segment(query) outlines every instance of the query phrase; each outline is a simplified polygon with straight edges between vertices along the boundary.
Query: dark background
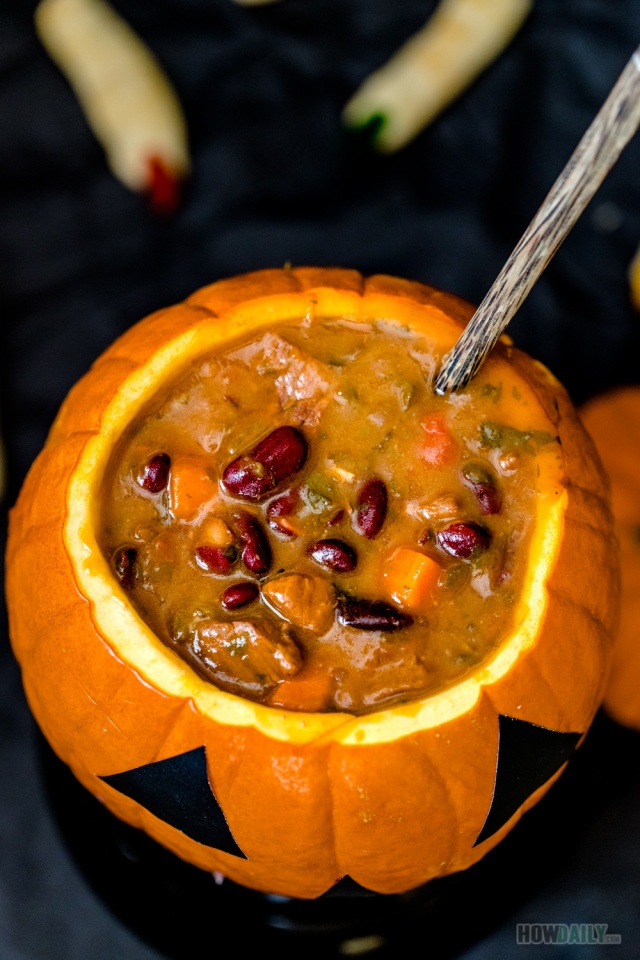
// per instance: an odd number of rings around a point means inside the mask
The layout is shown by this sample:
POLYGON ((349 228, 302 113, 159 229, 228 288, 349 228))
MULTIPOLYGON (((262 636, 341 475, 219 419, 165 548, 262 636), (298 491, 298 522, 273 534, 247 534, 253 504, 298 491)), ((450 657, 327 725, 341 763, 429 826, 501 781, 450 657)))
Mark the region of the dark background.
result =
MULTIPOLYGON (((414 142, 392 156, 375 155, 362 139, 345 136, 340 110, 361 81, 427 20, 435 0, 286 0, 267 7, 243 8, 228 0, 119 0, 115 5, 157 53, 182 99, 189 127, 194 172, 177 215, 162 219, 112 177, 70 89, 40 45, 32 28, 33 1, 3 0, 0 9, 0 298, 3 328, 1 413, 9 470, 1 524, 67 390, 115 336, 146 314, 216 279, 261 267, 316 264, 395 274, 448 289, 479 302, 640 40, 639 0, 535 0, 533 13, 506 53, 414 142)), ((620 946, 555 947, 554 957, 640 957, 640 738, 600 716, 588 740, 558 784, 475 880, 457 889, 388 955, 425 957, 445 954, 471 960, 534 956, 534 948, 516 945, 516 922, 606 923, 623 938, 620 946)), ((43 772, 35 727, 25 704, 3 617, 0 647, 0 960, 156 960, 161 955, 130 929, 104 883, 105 871, 87 855, 86 835, 75 852, 68 823, 76 811, 69 792, 66 818, 53 815, 61 798, 43 772)), ((566 385, 577 404, 616 384, 638 382, 640 318, 630 304, 627 270, 640 239, 640 135, 631 143, 512 323, 509 331, 519 345, 542 359, 566 385)), ((205 908, 212 955, 223 926, 232 929, 237 955, 260 953, 259 927, 241 896, 235 909, 233 890, 205 908)), ((194 956, 194 914, 180 902, 186 956, 194 956)), ((317 932, 296 946, 333 956, 317 932)), ((145 901, 145 889, 131 890, 128 902, 145 901)))

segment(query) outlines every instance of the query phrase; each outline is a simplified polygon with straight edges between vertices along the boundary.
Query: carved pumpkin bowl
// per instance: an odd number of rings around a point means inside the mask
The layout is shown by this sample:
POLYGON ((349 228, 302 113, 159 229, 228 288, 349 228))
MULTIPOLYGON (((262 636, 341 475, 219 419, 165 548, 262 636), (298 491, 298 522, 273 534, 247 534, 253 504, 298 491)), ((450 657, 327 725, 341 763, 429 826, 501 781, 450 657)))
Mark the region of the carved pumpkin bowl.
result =
POLYGON ((12 510, 7 559, 7 591, 12 641, 31 709, 48 742, 84 786, 113 812, 190 863, 259 891, 315 899, 346 876, 375 893, 397 894, 480 861, 548 790, 587 731, 603 697, 618 604, 618 556, 605 479, 597 454, 563 388, 545 368, 503 339, 473 383, 457 397, 435 398, 429 388, 438 364, 472 313, 467 303, 432 288, 386 276, 364 279, 353 270, 303 268, 262 271, 218 282, 136 324, 106 352, 69 394, 12 510), (203 428, 199 397, 207 376, 219 378, 213 412, 218 432, 203 428), (201 424, 198 442, 182 427, 201 424))

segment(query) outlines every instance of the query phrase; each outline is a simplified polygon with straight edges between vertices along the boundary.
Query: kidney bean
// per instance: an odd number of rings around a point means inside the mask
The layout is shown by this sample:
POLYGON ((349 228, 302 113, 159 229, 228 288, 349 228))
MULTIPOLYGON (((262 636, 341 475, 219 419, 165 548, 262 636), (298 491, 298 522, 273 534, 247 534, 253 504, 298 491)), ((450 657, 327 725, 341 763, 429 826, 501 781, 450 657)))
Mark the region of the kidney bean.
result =
POLYGON ((496 486, 492 483, 488 484, 479 484, 474 487, 474 492, 482 514, 485 515, 492 515, 500 512, 502 505, 502 497, 496 486))
POLYGON ((413 624, 413 618, 387 603, 382 601, 362 600, 343 597, 338 601, 338 618, 341 623, 356 629, 387 632, 393 632, 413 624))
POLYGON ((246 605, 256 600, 259 594, 259 589, 257 583, 250 581, 245 581, 232 584, 223 591, 220 600, 222 606, 227 610, 232 610, 246 605))
POLYGON ((153 456, 145 465, 142 471, 137 477, 137 481, 142 488, 152 493, 158 493, 165 489, 167 484, 171 465, 171 459, 166 453, 160 453, 153 456))
POLYGON ((280 518, 285 518, 295 512, 300 502, 300 498, 298 490, 294 489, 283 494, 270 501, 267 505, 266 510, 267 521, 271 529, 278 533, 288 537, 293 538, 298 535, 296 530, 285 520, 280 518))
POLYGON ((224 487, 233 495, 247 500, 260 500, 300 470, 306 460, 308 450, 306 440, 299 430, 290 426, 282 426, 273 431, 266 437, 247 455, 242 455, 230 463, 224 470, 222 479, 224 487))
POLYGON ((297 428, 290 426, 282 426, 273 431, 257 445, 253 453, 254 457, 271 471, 275 481, 279 483, 297 473, 305 462, 307 454, 307 443, 302 433, 297 428))
POLYGON ((113 561, 116 574, 120 583, 125 589, 129 589, 134 585, 135 577, 135 562, 137 558, 137 552, 135 548, 130 548, 124 547, 116 551, 114 555, 113 561))
POLYGON ((468 559, 489 548, 492 536, 489 530, 471 521, 464 522, 456 522, 441 530, 436 535, 436 543, 448 554, 459 559, 468 559))
POLYGON ((241 513, 234 516, 237 533, 241 544, 241 557, 246 568, 251 572, 257 574, 266 573, 270 568, 272 560, 271 549, 266 535, 259 521, 249 513, 241 513))
POLYGON ((223 484, 227 491, 233 495, 249 500, 259 500, 273 489, 274 483, 263 464, 249 456, 244 455, 237 458, 225 468, 222 478, 223 484))
POLYGON ((299 504, 299 491, 296 489, 285 492, 272 500, 267 504, 266 511, 267 518, 273 518, 292 515, 299 504))
POLYGON ((309 553, 312 559, 320 565, 336 572, 351 572, 357 564, 357 555, 351 546, 342 540, 328 538, 316 541, 309 549, 309 553))
POLYGON ((388 500, 386 485, 380 478, 372 478, 364 484, 358 494, 353 520, 354 531, 369 539, 375 537, 382 527, 386 516, 388 500))
POLYGON ((196 560, 199 566, 211 572, 219 574, 225 574, 230 571, 237 559, 237 549, 232 545, 221 547, 207 545, 203 545, 196 548, 196 560))
POLYGON ((481 464, 470 463, 465 465, 462 472, 465 483, 472 489, 483 515, 492 515, 500 512, 502 505, 502 497, 492 474, 488 468, 481 464))

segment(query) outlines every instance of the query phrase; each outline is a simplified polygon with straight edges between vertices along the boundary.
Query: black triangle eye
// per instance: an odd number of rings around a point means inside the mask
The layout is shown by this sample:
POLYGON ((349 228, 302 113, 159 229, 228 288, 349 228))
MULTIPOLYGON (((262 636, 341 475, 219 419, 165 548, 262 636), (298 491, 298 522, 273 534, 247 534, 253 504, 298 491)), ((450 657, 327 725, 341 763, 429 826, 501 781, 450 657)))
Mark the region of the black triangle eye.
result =
POLYGON ((581 733, 562 733, 504 715, 499 715, 499 746, 494 791, 491 806, 483 827, 473 846, 486 840, 500 829, 529 797, 558 771, 570 757, 581 738, 581 733))
POLYGON ((147 764, 125 772, 101 777, 104 782, 146 808, 154 815, 197 842, 245 859, 245 855, 236 843, 220 806, 212 790, 208 779, 205 748, 200 747, 174 757, 147 764))

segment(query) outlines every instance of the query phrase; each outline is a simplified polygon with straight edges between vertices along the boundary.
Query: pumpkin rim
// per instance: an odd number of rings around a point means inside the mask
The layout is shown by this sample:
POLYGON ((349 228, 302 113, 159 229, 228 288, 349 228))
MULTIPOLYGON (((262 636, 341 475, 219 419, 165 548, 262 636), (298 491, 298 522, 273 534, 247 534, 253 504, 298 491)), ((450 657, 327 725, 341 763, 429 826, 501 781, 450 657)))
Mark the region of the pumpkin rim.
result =
MULTIPOLYGON (((257 703, 223 691, 197 675, 193 669, 157 637, 132 606, 123 588, 118 584, 98 544, 95 532, 102 478, 118 437, 162 385, 177 376, 191 361, 217 347, 227 349, 250 333, 312 313, 323 319, 338 317, 361 322, 384 319, 402 327, 402 315, 412 320, 409 326, 451 348, 460 331, 460 324, 436 305, 421 303, 394 293, 367 292, 361 293, 320 285, 296 292, 279 292, 250 297, 217 313, 211 312, 186 330, 162 343, 140 366, 123 379, 102 412, 99 431, 89 438, 68 480, 63 537, 79 591, 89 601, 95 628, 112 651, 147 683, 169 696, 192 700, 202 715, 224 725, 251 727, 276 740, 304 743, 322 740, 350 744, 375 744, 391 741, 450 722, 471 710, 484 689, 500 681, 538 640, 550 598, 546 587, 561 546, 568 492, 539 490, 525 578, 521 589, 512 628, 491 656, 479 663, 477 671, 450 686, 421 698, 358 716, 346 713, 313 713, 293 711, 257 703)), ((536 390, 514 366, 509 367, 542 409, 536 390)), ((530 360, 553 384, 556 380, 538 361, 530 360)))

